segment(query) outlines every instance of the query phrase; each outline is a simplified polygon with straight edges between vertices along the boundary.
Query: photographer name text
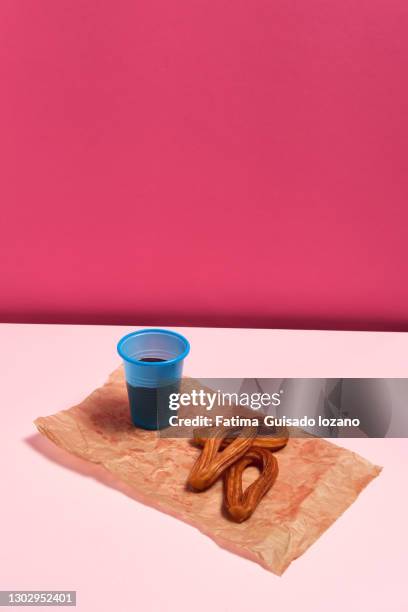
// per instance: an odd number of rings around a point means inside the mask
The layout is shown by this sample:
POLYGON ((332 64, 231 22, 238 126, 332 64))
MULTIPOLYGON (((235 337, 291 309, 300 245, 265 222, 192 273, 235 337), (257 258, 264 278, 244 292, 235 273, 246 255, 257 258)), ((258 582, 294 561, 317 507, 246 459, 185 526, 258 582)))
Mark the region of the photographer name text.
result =
POLYGON ((266 415, 262 418, 254 417, 249 418, 238 415, 230 417, 225 417, 221 415, 212 416, 198 415, 191 417, 179 417, 176 415, 172 415, 169 420, 169 425, 173 427, 249 427, 247 426, 258 427, 262 426, 271 427, 299 427, 303 428, 308 427, 360 427, 360 420, 356 418, 331 418, 319 416, 316 418, 306 416, 298 418, 284 417, 277 417, 270 415, 266 415))

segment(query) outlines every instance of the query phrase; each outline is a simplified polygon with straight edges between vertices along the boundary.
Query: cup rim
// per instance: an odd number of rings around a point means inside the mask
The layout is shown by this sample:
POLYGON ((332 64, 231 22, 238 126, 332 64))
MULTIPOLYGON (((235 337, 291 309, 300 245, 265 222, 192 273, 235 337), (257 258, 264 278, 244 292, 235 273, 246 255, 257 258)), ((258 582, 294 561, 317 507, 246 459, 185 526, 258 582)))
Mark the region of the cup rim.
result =
POLYGON ((190 343, 185 337, 177 332, 158 328, 148 328, 132 332, 122 337, 117 344, 117 350, 122 359, 130 363, 148 367, 163 367, 170 364, 174 364, 184 359, 190 353, 190 343), (122 347, 125 341, 131 337, 132 337, 152 332, 177 337, 184 343, 185 347, 184 351, 176 357, 162 362, 144 362, 133 358, 125 354, 122 347))

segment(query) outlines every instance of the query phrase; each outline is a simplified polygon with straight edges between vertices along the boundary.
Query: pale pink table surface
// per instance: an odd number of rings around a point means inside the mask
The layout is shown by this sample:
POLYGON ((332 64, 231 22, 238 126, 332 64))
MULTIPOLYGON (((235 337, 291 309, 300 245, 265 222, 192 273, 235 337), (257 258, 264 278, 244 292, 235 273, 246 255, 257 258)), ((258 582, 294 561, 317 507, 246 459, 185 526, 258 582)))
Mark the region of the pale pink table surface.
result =
MULTIPOLYGON (((384 467, 382 474, 363 492, 357 501, 280 579, 251 562, 223 550, 192 527, 137 502, 87 474, 85 462, 74 460, 37 434, 32 419, 70 407, 103 382, 119 362, 115 349, 117 339, 134 328, 97 326, 0 325, 0 369, 2 397, 1 460, 0 589, 76 589, 79 610, 88 612, 167 611, 216 611, 275 610, 314 612, 342 611, 407 612, 406 570, 408 557, 408 501, 407 486, 408 444, 406 440, 342 440, 342 444, 384 467)), ((192 350, 184 373, 198 377, 408 377, 408 334, 206 329, 178 329, 191 340, 192 350)))

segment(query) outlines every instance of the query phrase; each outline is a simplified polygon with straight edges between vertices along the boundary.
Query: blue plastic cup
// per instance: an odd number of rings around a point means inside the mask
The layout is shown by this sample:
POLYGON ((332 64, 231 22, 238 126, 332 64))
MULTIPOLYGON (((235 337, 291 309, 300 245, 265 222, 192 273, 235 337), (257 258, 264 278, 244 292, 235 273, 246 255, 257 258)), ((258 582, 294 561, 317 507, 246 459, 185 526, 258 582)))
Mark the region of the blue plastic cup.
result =
POLYGON ((180 382, 182 375, 183 363, 190 350, 190 345, 186 338, 175 332, 159 329, 145 329, 128 334, 121 339, 117 346, 118 353, 123 359, 132 421, 135 426, 145 429, 152 430, 161 429, 169 425, 169 418, 175 412, 169 409, 169 396, 173 393, 179 393, 180 382))

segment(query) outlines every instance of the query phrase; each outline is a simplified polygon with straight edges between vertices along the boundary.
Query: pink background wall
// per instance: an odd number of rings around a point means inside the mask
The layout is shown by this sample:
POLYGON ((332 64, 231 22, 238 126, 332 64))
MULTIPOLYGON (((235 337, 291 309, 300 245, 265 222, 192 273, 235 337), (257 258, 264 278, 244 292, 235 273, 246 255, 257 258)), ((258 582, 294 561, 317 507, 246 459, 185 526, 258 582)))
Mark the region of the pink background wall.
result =
POLYGON ((407 237, 408 155, 408 6, 405 0, 254 0, 174 0, 73 1, 69 0, 2 0, 0 7, 0 169, 1 224, 0 229, 0 319, 4 321, 52 321, 400 329, 408 329, 407 237))

